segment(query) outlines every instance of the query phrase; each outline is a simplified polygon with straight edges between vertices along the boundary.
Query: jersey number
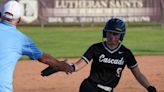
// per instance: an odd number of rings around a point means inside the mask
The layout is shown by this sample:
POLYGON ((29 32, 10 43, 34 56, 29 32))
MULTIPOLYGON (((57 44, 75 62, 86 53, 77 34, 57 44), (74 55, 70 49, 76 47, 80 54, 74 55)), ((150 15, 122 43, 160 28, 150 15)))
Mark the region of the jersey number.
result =
POLYGON ((122 73, 122 68, 117 68, 116 72, 117 72, 116 76, 119 77, 120 77, 121 71, 122 73))

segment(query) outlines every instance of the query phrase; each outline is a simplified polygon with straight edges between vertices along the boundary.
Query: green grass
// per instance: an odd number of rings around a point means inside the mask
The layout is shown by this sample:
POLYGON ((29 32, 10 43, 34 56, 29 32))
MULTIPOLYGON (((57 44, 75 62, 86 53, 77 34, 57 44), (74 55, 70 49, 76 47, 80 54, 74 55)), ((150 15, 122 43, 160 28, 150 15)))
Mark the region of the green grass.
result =
POLYGON ((133 51, 135 55, 155 55, 164 54, 164 42, 163 44, 164 38, 164 28, 158 27, 139 27, 141 28, 137 27, 136 28, 132 27, 134 28, 128 28, 125 40, 124 39, 124 44, 128 47, 133 51))
MULTIPOLYGON (((47 27, 43 28, 37 27, 19 27, 20 30, 27 35, 33 39, 33 40, 42 51, 47 52, 51 54, 56 57, 80 57, 87 49, 91 44, 102 41, 102 31, 101 31, 103 27, 47 27)), ((128 26, 127 31, 123 44, 130 48, 135 55, 159 55, 164 54, 164 32, 164 28, 158 27, 129 27, 128 26)))

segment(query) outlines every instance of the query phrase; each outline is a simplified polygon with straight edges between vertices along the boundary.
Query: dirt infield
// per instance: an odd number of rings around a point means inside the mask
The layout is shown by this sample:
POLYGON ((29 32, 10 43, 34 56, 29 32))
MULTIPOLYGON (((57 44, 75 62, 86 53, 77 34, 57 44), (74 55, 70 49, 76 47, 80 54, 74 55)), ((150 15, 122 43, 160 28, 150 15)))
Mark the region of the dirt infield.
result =
MULTIPOLYGON (((61 72, 55 74, 48 77, 41 77, 40 75, 40 71, 46 67, 48 67, 47 66, 41 63, 30 61, 27 61, 23 62, 18 62, 16 66, 16 69, 14 75, 13 88, 14 86, 14 92, 78 92, 79 87, 82 80, 88 76, 90 68, 90 64, 80 71, 77 72, 70 75, 66 75, 65 73, 61 72)), ((164 56, 137 56, 136 58, 139 64, 140 69, 142 72, 148 79, 151 83, 157 87, 158 91, 159 92, 164 92, 164 56)), ((123 72, 122 77, 119 84, 115 90, 115 92, 147 92, 134 78, 129 69, 125 68, 125 69, 123 72)), ((73 62, 77 60, 78 59, 69 59, 67 60, 73 62)))

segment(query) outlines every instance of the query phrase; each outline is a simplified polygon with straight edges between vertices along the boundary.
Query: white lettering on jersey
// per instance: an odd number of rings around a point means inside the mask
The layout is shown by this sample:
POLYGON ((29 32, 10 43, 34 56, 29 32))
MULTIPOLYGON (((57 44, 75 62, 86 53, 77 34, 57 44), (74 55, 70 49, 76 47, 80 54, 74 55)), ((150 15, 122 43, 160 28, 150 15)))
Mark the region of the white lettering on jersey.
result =
POLYGON ((112 64, 123 65, 124 63, 123 56, 120 60, 118 59, 106 58, 104 54, 101 54, 99 58, 99 62, 108 63, 112 64))

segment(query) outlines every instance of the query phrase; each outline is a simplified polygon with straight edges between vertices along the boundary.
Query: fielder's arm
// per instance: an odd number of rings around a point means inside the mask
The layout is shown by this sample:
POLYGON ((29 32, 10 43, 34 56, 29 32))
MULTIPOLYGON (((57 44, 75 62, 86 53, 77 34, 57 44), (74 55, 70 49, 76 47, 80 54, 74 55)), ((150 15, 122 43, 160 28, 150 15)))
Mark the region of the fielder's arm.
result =
POLYGON ((56 67, 57 69, 61 71, 65 71, 66 73, 70 73, 74 71, 72 67, 67 63, 65 62, 67 61, 58 61, 57 59, 50 55, 46 53, 45 53, 37 60, 52 67, 56 67))
MULTIPOLYGON (((41 75, 44 76, 48 76, 58 72, 61 71, 61 70, 56 67, 52 67, 50 66, 41 71, 41 75)), ((81 69, 88 64, 82 59, 80 59, 75 63, 73 65, 73 63, 69 65, 72 67, 73 71, 71 72, 75 72, 81 69)))
POLYGON ((49 65, 53 67, 54 66, 61 66, 59 61, 55 58, 47 53, 43 53, 43 55, 37 60, 45 64, 49 65))

